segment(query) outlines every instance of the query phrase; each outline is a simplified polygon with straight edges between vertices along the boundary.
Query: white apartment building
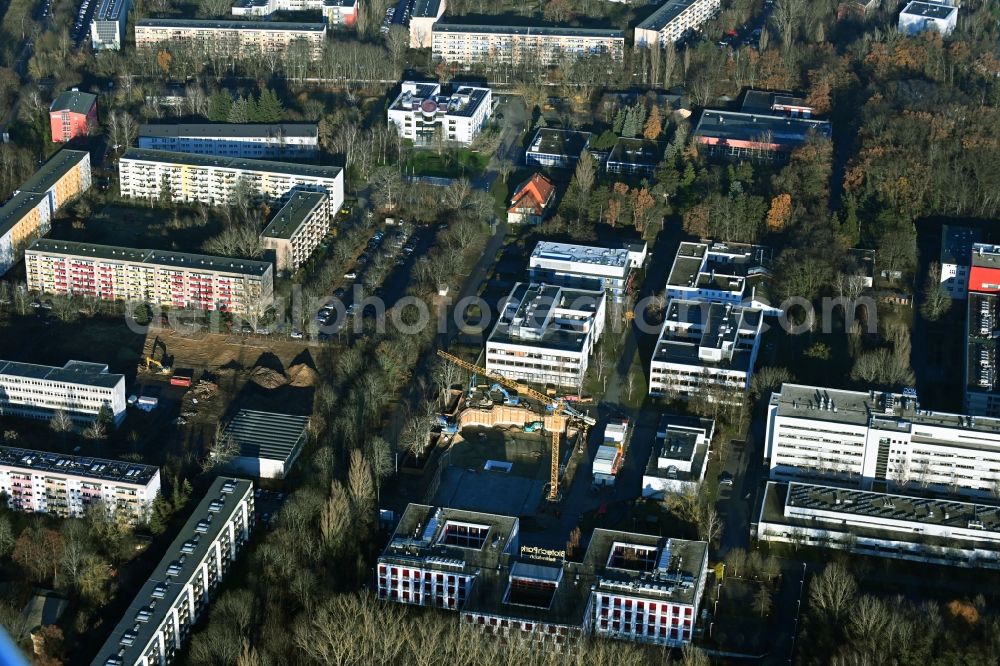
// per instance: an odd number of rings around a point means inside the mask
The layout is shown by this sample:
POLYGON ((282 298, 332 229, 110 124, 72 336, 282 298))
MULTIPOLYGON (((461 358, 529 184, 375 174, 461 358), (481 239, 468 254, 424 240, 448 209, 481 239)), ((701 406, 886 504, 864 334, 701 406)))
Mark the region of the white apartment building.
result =
POLYGON ((61 410, 74 420, 82 422, 95 421, 102 407, 110 408, 115 426, 124 420, 126 407, 124 375, 108 373, 108 365, 70 360, 62 368, 56 367, 0 360, 0 416, 14 416, 47 420, 61 410))
POLYGON ((431 145, 437 137, 446 142, 452 142, 466 146, 471 144, 488 122, 492 112, 492 97, 490 88, 460 86, 450 96, 442 95, 440 84, 407 81, 402 83, 402 90, 387 112, 388 122, 395 126, 401 137, 411 140, 417 145, 431 145))
POLYGON ((649 395, 677 397, 683 399, 701 398, 710 401, 734 402, 741 399, 749 386, 759 347, 763 323, 763 312, 755 308, 746 308, 726 303, 717 303, 673 298, 668 302, 663 326, 650 363, 649 395))
POLYGON ((278 271, 294 272, 306 262, 319 245, 330 229, 329 217, 327 213, 327 195, 321 192, 295 191, 288 201, 273 217, 261 234, 263 249, 275 252, 275 266, 278 271))
POLYGON ((10 447, 0 447, 0 490, 7 498, 7 505, 11 510, 32 513, 48 513, 64 517, 82 518, 89 507, 101 503, 111 516, 121 513, 134 523, 145 521, 149 516, 153 502, 161 487, 159 469, 154 466, 96 458, 60 454, 10 447))
POLYGON ((744 244, 706 241, 702 242, 681 242, 670 271, 666 287, 666 297, 729 304, 760 309, 767 314, 781 314, 781 309, 770 305, 766 292, 769 275, 765 266, 771 255, 769 248, 744 244))
POLYGON ((247 124, 219 123, 196 123, 192 124, 140 124, 137 143, 140 149, 162 150, 213 156, 256 159, 311 159, 319 154, 318 124, 312 123, 247 124))
POLYGON ((295 190, 321 191, 328 195, 328 212, 331 217, 341 208, 344 200, 343 170, 337 167, 308 165, 238 158, 213 157, 166 151, 131 148, 120 158, 119 171, 121 195, 126 198, 156 200, 167 195, 173 202, 201 202, 210 205, 225 205, 231 202, 239 187, 246 187, 259 198, 273 202, 285 202, 295 190))
POLYGON ((410 42, 410 48, 431 48, 433 44, 433 26, 441 17, 444 13, 446 8, 446 0, 414 0, 409 22, 410 42))
POLYGON ((111 301, 144 302, 165 307, 223 311, 239 315, 262 312, 273 302, 273 268, 270 262, 144 249, 137 249, 40 238, 25 251, 28 291, 45 294, 75 294, 111 301))
POLYGON ((965 300, 968 292, 970 271, 974 246, 978 245, 980 236, 978 230, 971 228, 952 225, 942 225, 940 264, 941 268, 940 287, 952 300, 965 300))
POLYGON ((705 476, 715 425, 714 420, 670 414, 661 417, 648 463, 642 477, 642 496, 659 499, 668 494, 696 490, 705 476))
POLYGON ((634 247, 610 248, 540 241, 535 247, 529 259, 529 276, 531 281, 587 290, 606 290, 613 301, 620 303, 631 289, 635 270, 644 264, 647 252, 645 242, 636 243, 634 247))
POLYGON ((350 27, 354 25, 357 15, 357 0, 238 0, 231 10, 232 15, 237 16, 263 17, 269 16, 278 11, 318 11, 323 13, 330 27, 343 26, 350 27))
POLYGON ((720 10, 720 0, 666 0, 666 2, 647 18, 636 26, 634 39, 636 47, 664 47, 677 41, 688 31, 697 29, 720 10))
POLYGON ((857 554, 963 567, 1000 569, 1000 508, 994 505, 944 499, 866 491, 798 482, 780 483, 768 482, 755 531, 759 540, 844 550, 857 554))
POLYGON ((207 609, 209 602, 249 539, 254 522, 253 483, 244 479, 220 477, 213 482, 208 491, 139 592, 92 662, 92 666, 164 666, 172 662, 183 646, 193 627, 207 609))
POLYGON ((513 288, 486 343, 486 368, 509 378, 579 390, 586 374, 590 356, 604 328, 606 304, 605 291, 581 290, 536 283, 517 283, 513 288))
POLYGON ((155 48, 175 43, 189 43, 206 52, 219 52, 229 55, 249 56, 255 53, 284 53, 295 43, 305 43, 313 60, 322 57, 327 27, 326 23, 295 23, 289 22, 182 19, 146 19, 136 20, 135 27, 136 49, 155 48))
POLYGON ((954 30, 957 23, 958 7, 954 6, 949 2, 929 0, 915 0, 910 2, 901 10, 898 21, 898 31, 911 36, 927 30, 936 30, 944 36, 950 35, 954 30))
POLYGON ((915 392, 894 393, 849 391, 785 383, 769 400, 765 459, 769 460, 771 479, 776 481, 835 482, 866 490, 909 490, 975 497, 993 497, 1000 488, 1000 419, 936 412, 921 408, 915 392))
POLYGON ((591 29, 547 26, 522 27, 495 25, 450 24, 437 22, 432 27, 432 60, 458 64, 470 64, 478 62, 501 63, 530 63, 545 67, 557 65, 565 57, 574 58, 607 54, 618 61, 624 57, 624 33, 620 30, 591 29))
POLYGON ((90 24, 90 31, 92 47, 95 51, 102 50, 120 50, 125 37, 128 13, 132 4, 131 0, 101 0, 90 24))

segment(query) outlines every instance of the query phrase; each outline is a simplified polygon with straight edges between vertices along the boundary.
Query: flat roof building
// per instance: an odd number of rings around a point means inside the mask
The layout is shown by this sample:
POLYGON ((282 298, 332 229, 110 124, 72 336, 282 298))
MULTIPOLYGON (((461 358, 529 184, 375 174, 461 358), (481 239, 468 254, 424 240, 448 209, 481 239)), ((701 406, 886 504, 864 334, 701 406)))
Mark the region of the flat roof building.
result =
POLYGON ((749 386, 759 348, 764 316, 762 310, 719 303, 672 298, 667 304, 664 323, 650 362, 649 394, 654 395, 729 403, 742 401, 749 386))
POLYGON ((661 416, 648 463, 643 473, 642 486, 642 496, 660 499, 671 493, 682 493, 688 490, 696 490, 704 479, 707 467, 715 426, 714 420, 673 414, 661 416))
POLYGON ((197 621, 203 616, 213 595, 249 539, 254 520, 253 483, 244 479, 218 477, 212 484, 133 601, 92 662, 92 666, 166 665, 173 661, 197 621))
POLYGON ((269 262, 166 251, 109 246, 39 238, 25 252, 27 284, 30 291, 48 294, 80 294, 104 300, 142 302, 169 307, 224 311, 242 315, 266 309, 273 302, 273 269, 269 262))
POLYGON ((330 229, 329 223, 327 195, 321 192, 296 191, 289 198, 285 205, 277 211, 261 234, 262 245, 265 251, 274 251, 276 269, 281 272, 293 272, 298 270, 312 255, 330 229))
POLYGON ((937 2, 932 0, 922 1, 915 0, 908 3, 900 12, 898 23, 898 32, 910 35, 914 35, 927 30, 936 30, 944 36, 950 35, 954 30, 957 23, 958 7, 948 2, 937 2))
POLYGON ((517 64, 530 62, 546 68, 556 65, 565 57, 577 58, 600 55, 607 55, 616 60, 622 60, 624 49, 624 32, 619 30, 577 28, 565 26, 517 26, 447 23, 437 21, 432 26, 432 59, 437 62, 442 61, 459 64, 470 64, 480 62, 517 64))
POLYGON ((1000 416, 1000 376, 996 343, 997 334, 1000 329, 1000 247, 982 243, 972 243, 966 281, 966 340, 964 361, 965 377, 964 410, 970 414, 994 417, 1000 416))
POLYGON ((203 50, 215 51, 222 49, 229 54, 246 54, 253 51, 260 53, 285 52, 296 43, 305 44, 312 59, 317 60, 322 56, 327 28, 326 23, 307 23, 205 19, 147 19, 136 20, 135 27, 136 49, 152 48, 177 43, 190 43, 203 50))
POLYGON ((653 141, 642 139, 619 137, 605 161, 605 170, 610 173, 633 176, 652 176, 663 159, 665 148, 663 144, 653 141))
POLYGON ((128 13, 132 4, 131 0, 101 0, 91 20, 90 31, 92 47, 95 51, 104 50, 119 50, 125 38, 128 13))
POLYGON ((245 409, 241 409, 223 428, 223 437, 229 438, 238 449, 238 454, 226 464, 235 472, 259 478, 283 479, 287 475, 302 449, 308 437, 309 417, 245 409))
POLYGON ((781 483, 767 482, 756 530, 758 540, 845 550, 857 554, 963 567, 999 569, 1000 564, 1000 506, 966 501, 860 490, 797 482, 781 483))
POLYGON ((328 25, 332 27, 353 27, 357 18, 357 0, 237 0, 231 10, 233 16, 243 16, 262 17, 269 16, 278 11, 298 12, 303 11, 318 11, 323 13, 328 25))
POLYGON ((991 498, 1000 486, 1000 419, 937 412, 921 407, 916 392, 911 389, 898 393, 875 391, 851 391, 786 383, 772 395, 769 401, 765 457, 769 462, 771 479, 777 481, 832 482, 864 490, 888 491, 919 488, 923 492, 991 498))
POLYGON ((625 248, 608 248, 543 241, 538 241, 529 259, 529 275, 532 282, 552 284, 571 288, 591 290, 606 290, 614 302, 623 302, 626 293, 631 289, 635 270, 643 265, 646 256, 645 243, 640 243, 641 250, 635 251, 625 248))
POLYGON ((31 242, 48 233, 51 227, 51 210, 48 198, 43 195, 25 192, 18 192, 0 208, 0 275, 2 275, 23 258, 23 251, 31 242))
POLYGON ((545 128, 540 128, 536 133, 525 154, 525 165, 532 166, 566 168, 574 166, 579 159, 582 153, 589 145, 592 136, 591 132, 582 132, 545 128))
POLYGON ((706 240, 699 242, 681 242, 671 267, 666 286, 666 297, 731 304, 760 309, 767 314, 780 314, 781 310, 770 305, 766 287, 770 277, 767 267, 771 256, 771 248, 739 243, 725 243, 706 240))
POLYGON ((483 87, 457 86, 451 95, 442 95, 440 84, 404 81, 399 94, 387 111, 388 122, 395 127, 400 136, 413 142, 417 145, 431 145, 435 140, 467 146, 478 136, 489 120, 493 107, 491 89, 483 87))
POLYGON ((580 389, 587 371, 590 356, 603 330, 605 321, 606 295, 604 291, 581 290, 536 283, 516 283, 502 308, 497 323, 486 341, 486 368, 511 379, 580 389))
POLYGON ((306 159, 316 157, 319 152, 318 125, 313 123, 244 124, 231 123, 183 123, 179 124, 140 124, 137 144, 139 148, 172 151, 222 157, 261 159, 289 158, 296 159, 306 159))
POLYGON ((96 420, 102 408, 107 407, 115 425, 120 424, 125 416, 125 375, 108 373, 108 365, 71 360, 62 367, 49 366, 0 360, 0 416, 15 416, 46 420, 50 419, 58 412, 63 412, 75 421, 90 422, 96 420))
POLYGON ((634 39, 635 47, 656 47, 663 48, 676 42, 687 33, 697 28, 720 10, 720 0, 667 0, 647 18, 636 25, 634 39))
POLYGON ((980 240, 980 234, 978 229, 953 225, 942 225, 940 263, 941 268, 940 287, 952 300, 966 300, 969 286, 969 274, 972 261, 973 246, 978 244, 980 240))
POLYGON ((322 191, 328 195, 328 214, 332 217, 341 208, 344 198, 343 170, 338 167, 310 165, 240 158, 204 156, 178 152, 129 148, 120 159, 120 190, 124 198, 159 200, 163 196, 175 202, 200 202, 210 205, 227 205, 231 203, 241 182, 262 200, 285 203, 295 190, 322 191))
POLYGON ((0 450, 0 492, 6 496, 10 510, 32 513, 48 513, 64 517, 82 518, 90 507, 102 503, 111 517, 121 513, 131 522, 144 522, 149 516, 153 501, 160 490, 160 476, 158 467, 135 463, 98 458, 78 456, 3 446, 0 450))

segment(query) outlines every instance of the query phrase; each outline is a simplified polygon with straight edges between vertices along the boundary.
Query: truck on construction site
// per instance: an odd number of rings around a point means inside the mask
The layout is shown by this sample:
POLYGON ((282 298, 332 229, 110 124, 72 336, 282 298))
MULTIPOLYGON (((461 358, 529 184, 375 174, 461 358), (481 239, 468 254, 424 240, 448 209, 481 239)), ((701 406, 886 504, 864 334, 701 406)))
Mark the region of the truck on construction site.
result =
POLYGON ((623 464, 630 434, 628 418, 611 419, 605 427, 604 438, 595 456, 592 467, 592 484, 595 489, 614 486, 616 478, 623 464))
POLYGON ((184 387, 188 387, 192 386, 194 373, 193 369, 188 369, 175 369, 169 381, 169 383, 174 386, 184 387))

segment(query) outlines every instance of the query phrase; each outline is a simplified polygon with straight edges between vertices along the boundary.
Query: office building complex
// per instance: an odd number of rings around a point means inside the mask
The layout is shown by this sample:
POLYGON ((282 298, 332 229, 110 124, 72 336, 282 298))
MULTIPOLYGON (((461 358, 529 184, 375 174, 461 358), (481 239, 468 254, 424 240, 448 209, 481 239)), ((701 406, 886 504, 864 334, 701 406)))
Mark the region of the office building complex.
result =
POLYGON ((966 341, 964 358, 965 380, 964 411, 969 414, 996 417, 1000 416, 1000 377, 996 341, 1000 326, 1000 247, 981 243, 972 243, 966 281, 966 341))
POLYGON ((353 27, 357 18, 357 0, 239 0, 231 9, 233 15, 258 17, 269 16, 278 11, 319 11, 323 13, 330 27, 353 27))
POLYGON ((622 59, 624 50, 624 33, 620 30, 591 29, 547 26, 522 27, 495 25, 450 24, 435 21, 432 28, 432 60, 460 64, 470 64, 478 62, 523 64, 530 63, 545 67, 557 65, 564 58, 576 58, 598 55, 608 55, 617 60, 622 59))
POLYGON ((761 540, 844 550, 859 554, 955 566, 1000 569, 1000 508, 994 505, 912 495, 903 495, 797 482, 782 483, 768 482, 756 527, 757 538, 761 540))
POLYGON ((164 196, 175 202, 201 202, 210 205, 226 205, 232 202, 238 187, 246 187, 261 199, 269 201, 286 201, 295 190, 321 191, 328 195, 328 215, 333 216, 342 206, 344 197, 343 174, 341 168, 246 159, 202 156, 175 152, 132 148, 122 155, 120 162, 120 185, 122 197, 128 198, 157 200, 164 196))
POLYGON ((518 185, 512 196, 508 210, 508 224, 540 224, 555 199, 556 189, 551 180, 539 173, 534 173, 529 179, 518 185))
POLYGON ((519 524, 517 518, 412 504, 407 508, 393 537, 378 562, 377 582, 379 598, 458 611, 461 625, 508 638, 514 636, 551 645, 565 645, 590 635, 667 646, 680 646, 691 641, 707 573, 707 547, 706 543, 596 529, 581 562, 533 560, 534 547, 519 547, 519 524))
POLYGON ((142 149, 152 149, 224 157, 259 159, 308 159, 316 157, 319 152, 318 126, 314 123, 244 124, 219 123, 198 123, 200 124, 140 125, 137 146, 142 149))
POLYGON ((276 270, 284 272, 295 272, 309 258, 329 231, 329 219, 326 194, 321 192, 297 191, 290 196, 287 202, 273 217, 261 234, 262 245, 265 251, 274 251, 276 270))
POLYGON ((216 310, 242 315, 265 310, 273 301, 273 269, 269 262, 164 251, 118 247, 47 239, 40 239, 25 251, 28 289, 32 291, 47 294, 77 294, 105 300, 144 302, 165 307, 216 310))
POLYGON ((322 56, 327 27, 325 23, 296 23, 286 22, 182 19, 142 19, 135 23, 136 49, 155 48, 174 42, 188 43, 204 51, 248 55, 254 52, 263 53, 286 52, 293 44, 301 43, 306 45, 313 60, 322 56))
POLYGON ((9 509, 16 511, 54 514, 63 517, 83 518, 89 507, 102 504, 111 516, 125 515, 131 523, 142 522, 149 517, 153 502, 160 490, 160 476, 158 467, 134 463, 45 452, 4 446, 0 448, 0 491, 6 496, 9 509))
POLYGON ((50 120, 51 140, 55 143, 63 143, 71 141, 75 138, 87 136, 97 123, 97 96, 93 94, 84 92, 75 89, 63 92, 51 103, 49 112, 50 120))
POLYGON ((308 437, 309 417, 245 409, 241 409, 223 428, 223 437, 229 438, 238 449, 237 455, 226 466, 236 472, 260 478, 284 479, 295 462, 308 437))
POLYGON ((1000 488, 1000 419, 930 411, 921 407, 914 391, 908 390, 903 393, 849 391, 784 383, 779 392, 773 393, 769 402, 765 458, 769 460, 771 480, 835 483, 864 490, 893 491, 910 489, 927 492, 988 498, 1000 488))
POLYGON ((958 7, 954 6, 949 2, 929 0, 923 1, 915 0, 910 2, 901 10, 898 21, 898 29, 900 33, 914 35, 927 30, 936 30, 944 36, 950 35, 954 30, 957 23, 958 7))
POLYGON ((410 48, 431 48, 433 44, 433 27, 445 12, 446 6, 446 0, 414 0, 409 22, 410 42, 410 48))
POLYGON ((657 168, 663 160, 665 146, 658 142, 641 139, 619 137, 604 163, 605 172, 624 175, 649 177, 654 175, 657 168))
POLYGON ((91 187, 92 179, 90 153, 86 151, 63 149, 57 153, 17 190, 17 192, 27 192, 43 196, 49 201, 50 217, 67 202, 80 195, 91 187))
POLYGON ((81 422, 95 421, 103 408, 107 408, 116 426, 125 419, 125 379, 123 375, 109 373, 107 365, 77 361, 68 361, 62 368, 0 360, 0 416, 15 416, 49 421, 57 412, 63 412, 73 420, 81 422))
POLYGON ((674 44, 686 33, 695 29, 712 17, 720 9, 720 0, 667 0, 655 12, 636 26, 634 38, 636 47, 663 47, 674 44))
POLYGON ((731 403, 742 400, 749 386, 759 347, 763 323, 763 312, 758 309, 719 303, 672 298, 667 305, 664 323, 650 362, 649 394, 653 395, 731 403))
POLYGON ((486 343, 486 369, 512 379, 559 386, 579 390, 587 371, 590 356, 604 328, 606 299, 605 291, 580 290, 535 283, 516 283, 502 308, 497 322, 486 343))
POLYGON ((253 484, 248 480, 219 477, 213 482, 208 491, 139 592, 92 662, 92 666, 168 665, 182 648, 194 625, 203 615, 211 598, 247 542, 254 522, 253 484))
POLYGON ((51 224, 50 204, 46 196, 25 192, 19 192, 0 208, 0 275, 2 275, 16 264, 23 256, 24 249, 32 242, 49 231, 51 224))
POLYGON ((489 88, 465 86, 458 87, 450 96, 441 95, 441 84, 407 81, 402 84, 402 90, 387 112, 388 122, 396 126, 399 135, 419 145, 432 144, 437 136, 442 142, 452 142, 466 146, 470 145, 489 120, 492 110, 492 96, 489 88))
POLYGON ((576 245, 546 241, 539 241, 529 259, 529 275, 532 282, 544 283, 579 289, 596 290, 605 290, 613 301, 622 302, 627 292, 631 289, 635 269, 641 267, 645 260, 646 244, 641 242, 635 250, 576 245))
POLYGON ((675 415, 664 415, 660 421, 648 463, 643 473, 642 486, 642 496, 660 499, 669 494, 696 490, 705 478, 715 425, 714 420, 675 415))
POLYGON ((128 13, 131 7, 131 0, 101 0, 90 23, 90 32, 92 47, 95 51, 102 50, 120 50, 125 37, 128 13))
POLYGON ((741 111, 732 111, 705 109, 694 130, 693 137, 707 152, 709 156, 725 158, 740 158, 764 161, 784 161, 792 151, 814 137, 829 138, 833 135, 830 122, 811 119, 812 109, 801 100, 783 95, 758 91, 747 91, 741 111))
POLYGON ((769 248, 745 244, 702 241, 702 242, 681 242, 676 254, 667 280, 666 295, 668 299, 675 298, 735 305, 763 310, 766 314, 780 314, 781 310, 770 305, 767 293, 769 274, 766 267, 770 260, 771 252, 769 248))

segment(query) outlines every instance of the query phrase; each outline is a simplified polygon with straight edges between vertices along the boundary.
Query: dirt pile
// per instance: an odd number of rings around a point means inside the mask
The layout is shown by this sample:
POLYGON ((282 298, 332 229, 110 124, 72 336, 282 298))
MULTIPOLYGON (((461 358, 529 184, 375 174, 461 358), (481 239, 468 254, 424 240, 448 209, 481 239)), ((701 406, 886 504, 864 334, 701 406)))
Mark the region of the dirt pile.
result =
POLYGON ((311 367, 303 363, 292 366, 288 368, 289 384, 294 387, 312 387, 318 384, 319 378, 318 373, 311 367))
POLYGON ((249 379, 263 388, 268 389, 274 389, 289 383, 289 378, 285 374, 270 368, 262 367, 258 366, 250 372, 249 379))

